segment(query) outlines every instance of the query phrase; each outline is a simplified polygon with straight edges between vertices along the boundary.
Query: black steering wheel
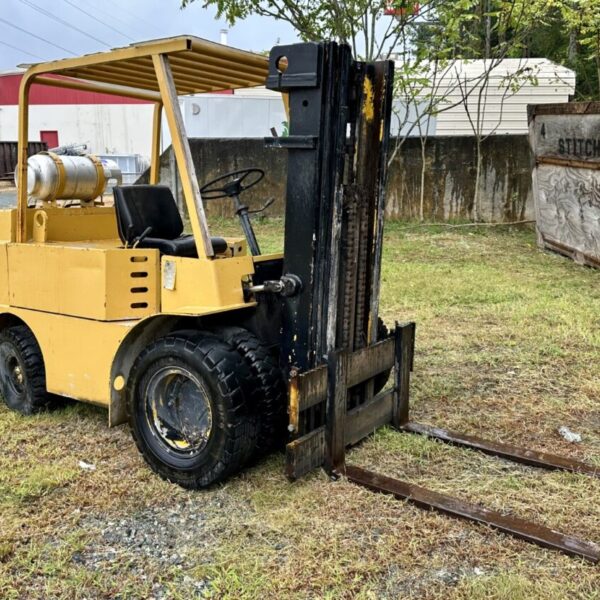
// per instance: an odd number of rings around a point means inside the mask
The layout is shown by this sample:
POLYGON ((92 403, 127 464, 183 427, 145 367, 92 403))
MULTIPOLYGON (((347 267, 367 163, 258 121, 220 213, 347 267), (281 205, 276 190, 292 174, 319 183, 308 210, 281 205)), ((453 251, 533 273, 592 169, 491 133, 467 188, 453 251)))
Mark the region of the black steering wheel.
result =
POLYGON ((202 198, 208 200, 226 197, 239 196, 240 193, 254 186, 262 180, 265 174, 262 169, 254 168, 248 168, 225 174, 205 184, 200 190, 202 198), (251 178, 249 182, 244 184, 249 177, 251 178))

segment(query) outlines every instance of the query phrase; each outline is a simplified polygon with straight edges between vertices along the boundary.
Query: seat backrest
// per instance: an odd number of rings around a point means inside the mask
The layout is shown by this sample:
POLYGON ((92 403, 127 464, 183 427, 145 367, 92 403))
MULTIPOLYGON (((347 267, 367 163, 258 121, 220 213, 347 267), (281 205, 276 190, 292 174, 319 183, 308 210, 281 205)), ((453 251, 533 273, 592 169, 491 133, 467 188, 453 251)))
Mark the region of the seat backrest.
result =
POLYGON ((169 187, 162 185, 131 185, 129 186, 115 186, 113 190, 117 222, 120 238, 123 243, 131 243, 149 227, 153 228, 148 237, 171 240, 178 238, 183 233, 183 223, 175 200, 169 187))

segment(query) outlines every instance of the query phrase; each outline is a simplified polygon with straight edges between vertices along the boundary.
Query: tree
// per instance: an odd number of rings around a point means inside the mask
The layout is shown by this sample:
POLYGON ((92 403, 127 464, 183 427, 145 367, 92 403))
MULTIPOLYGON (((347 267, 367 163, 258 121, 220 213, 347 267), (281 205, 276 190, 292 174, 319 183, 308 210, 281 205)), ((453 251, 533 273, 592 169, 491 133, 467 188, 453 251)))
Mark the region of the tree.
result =
POLYGON ((417 41, 423 52, 428 52, 429 46, 442 47, 443 51, 458 59, 450 72, 446 74, 459 94, 459 104, 466 115, 475 139, 476 168, 472 206, 472 216, 477 221, 482 220, 480 189, 483 161, 483 142, 497 131, 502 121, 504 102, 519 91, 525 83, 537 84, 537 71, 529 66, 525 60, 518 61, 518 65, 510 71, 499 73, 505 58, 523 58, 531 34, 547 21, 552 2, 545 0, 474 0, 470 2, 471 17, 457 21, 453 8, 439 10, 436 30, 428 32, 427 38, 417 41), (500 98, 500 112, 494 119, 488 116, 488 104, 491 93, 500 98), (476 73, 466 75, 471 60, 478 60, 476 73))
POLYGON ((596 99, 600 98, 600 3, 596 0, 580 0, 576 2, 565 2, 561 12, 568 29, 576 39, 571 41, 571 60, 577 65, 583 63, 582 67, 591 67, 593 71, 592 80, 595 84, 595 89, 590 90, 592 96, 596 99))
MULTIPOLYGON (((252 14, 274 18, 291 24, 304 40, 333 39, 350 44, 355 55, 368 61, 394 58, 396 62, 394 121, 396 133, 389 159, 390 164, 401 150, 406 139, 417 132, 421 141, 421 154, 425 157, 425 149, 432 119, 439 112, 451 108, 452 104, 446 101, 446 95, 440 92, 438 76, 451 68, 452 61, 445 60, 460 42, 462 31, 460 24, 469 19, 473 4, 472 0, 459 0, 451 11, 443 0, 426 0, 417 4, 414 0, 331 0, 324 2, 313 0, 294 1, 290 0, 204 0, 204 6, 216 6, 218 18, 226 18, 231 25, 252 14), (428 28, 432 32, 439 13, 452 14, 454 26, 444 36, 431 32, 430 38, 436 38, 435 53, 430 49, 426 52, 417 44, 420 28, 428 28)), ((419 217, 423 219, 424 196, 422 184, 419 217)), ((423 160, 421 182, 425 180, 426 166, 423 160)), ((182 6, 186 6, 195 0, 182 0, 182 6)))
MULTIPOLYGON (((423 158, 432 120, 440 113, 462 104, 467 114, 477 141, 477 167, 474 216, 479 219, 478 183, 480 179, 482 140, 493 132, 485 132, 483 125, 491 74, 505 58, 528 56, 528 44, 541 28, 550 25, 553 15, 560 14, 562 19, 573 18, 564 5, 573 0, 427 0, 417 4, 412 0, 260 0, 204 0, 204 6, 216 7, 218 17, 225 18, 232 24, 253 14, 277 19, 291 24, 303 40, 333 39, 350 44, 356 56, 368 61, 393 58, 396 62, 395 96, 396 100, 395 119, 399 133, 392 149, 390 161, 397 155, 407 137, 417 132, 421 141, 421 154, 423 158), (457 65, 473 59, 484 59, 484 70, 471 78, 456 77, 450 86, 441 84, 457 65)), ((572 31, 588 31, 587 44, 600 48, 600 32, 594 29, 591 15, 583 24, 572 24, 572 31)), ((423 159, 419 217, 423 220, 425 163, 423 159)), ((506 94, 516 93, 516 78, 506 85, 506 94)), ((182 0, 183 7, 196 0, 182 0)), ((599 0, 581 0, 592 5, 599 0)))
POLYGON ((596 0, 550 0, 538 23, 530 32, 524 43, 523 51, 518 57, 544 57, 574 70, 577 76, 576 99, 581 100, 600 99, 600 53, 599 49, 600 13, 600 3, 596 0))
MULTIPOLYGON (((388 58, 415 23, 425 21, 433 15, 438 5, 443 5, 443 0, 428 0, 418 3, 412 0, 328 0, 324 2, 316 0, 204 0, 204 7, 211 6, 217 8, 217 18, 225 18, 231 25, 251 15, 265 16, 289 23, 298 33, 303 40, 332 39, 348 43, 352 46, 354 54, 368 61, 388 58)), ((182 8, 188 5, 197 0, 182 0, 182 8)))

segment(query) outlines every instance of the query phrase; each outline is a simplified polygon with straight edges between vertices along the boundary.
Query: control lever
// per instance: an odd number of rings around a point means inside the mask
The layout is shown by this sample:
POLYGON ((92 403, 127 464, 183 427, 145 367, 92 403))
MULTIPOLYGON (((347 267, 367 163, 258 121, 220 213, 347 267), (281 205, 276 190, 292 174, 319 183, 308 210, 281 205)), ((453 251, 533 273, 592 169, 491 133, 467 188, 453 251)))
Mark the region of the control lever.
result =
POLYGON ((274 203, 275 199, 273 196, 272 198, 268 199, 266 203, 261 207, 263 208, 252 210, 247 210, 248 214, 258 214, 264 211, 274 203))
POLYGON ((151 233, 153 228, 149 226, 137 237, 134 239, 132 247, 135 248, 151 233))
POLYGON ((232 197, 236 214, 239 216, 240 222, 250 249, 251 255, 256 256, 261 254, 260 248, 251 224, 249 216, 249 211, 247 206, 241 203, 240 199, 238 194, 233 194, 232 197))
POLYGON ((256 293, 263 292, 278 293, 285 297, 293 296, 300 292, 302 288, 302 283, 299 277, 293 274, 287 274, 282 276, 279 280, 268 280, 263 283, 264 284, 248 286, 246 289, 247 292, 256 293))

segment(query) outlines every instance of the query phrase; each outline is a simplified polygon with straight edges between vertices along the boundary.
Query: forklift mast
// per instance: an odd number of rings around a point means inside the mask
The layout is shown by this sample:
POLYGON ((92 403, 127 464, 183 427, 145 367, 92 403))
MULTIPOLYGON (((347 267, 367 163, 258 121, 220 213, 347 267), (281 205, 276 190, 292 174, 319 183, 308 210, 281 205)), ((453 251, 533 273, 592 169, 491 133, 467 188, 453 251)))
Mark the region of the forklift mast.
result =
POLYGON ((331 42, 298 44, 276 47, 271 51, 267 87, 288 94, 290 120, 288 137, 266 139, 270 146, 288 149, 288 169, 283 273, 297 276, 301 283, 299 293, 284 298, 282 311, 281 356, 284 370, 290 375, 322 365, 333 350, 356 350, 376 340, 377 332, 386 171, 394 70, 392 61, 367 63, 354 60, 348 45, 331 42))
POLYGON ((283 280, 296 283, 281 297, 281 366, 288 379, 288 407, 290 440, 286 448, 286 474, 293 480, 322 465, 331 477, 346 476, 349 481, 377 492, 409 500, 425 508, 482 523, 525 540, 595 562, 600 561, 600 546, 522 519, 483 508, 437 492, 346 463, 346 447, 359 442, 382 425, 390 424, 398 431, 417 434, 542 468, 567 470, 600 477, 598 469, 579 461, 459 434, 409 421, 409 387, 414 355, 415 323, 396 324, 392 336, 379 326, 378 315, 386 179, 394 69, 391 61, 365 63, 353 60, 349 46, 330 42, 276 47, 270 53, 267 87, 288 94, 290 120, 288 137, 267 139, 270 146, 289 149, 288 164, 283 280), (381 391, 392 369, 394 374, 391 388, 381 391))

